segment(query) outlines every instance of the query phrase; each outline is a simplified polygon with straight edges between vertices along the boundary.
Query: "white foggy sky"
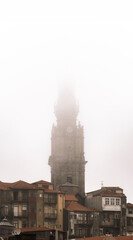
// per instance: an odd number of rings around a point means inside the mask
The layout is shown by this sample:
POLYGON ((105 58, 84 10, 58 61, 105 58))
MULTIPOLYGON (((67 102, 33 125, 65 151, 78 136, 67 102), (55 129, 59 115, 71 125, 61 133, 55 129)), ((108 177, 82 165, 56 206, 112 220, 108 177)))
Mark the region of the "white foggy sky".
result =
POLYGON ((88 162, 86 166, 86 192, 100 188, 102 180, 105 186, 119 186, 123 188, 129 202, 133 202, 133 190, 132 186, 133 178, 133 26, 132 1, 37 1, 20 1, 1 1, 0 4, 0 164, 0 180, 13 182, 21 179, 30 182, 42 179, 50 181, 50 168, 48 165, 48 159, 50 155, 51 141, 51 131, 52 125, 56 120, 54 114, 54 105, 57 99, 59 86, 64 82, 68 81, 75 84, 76 96, 79 102, 79 114, 78 119, 84 127, 85 143, 85 158, 88 162))

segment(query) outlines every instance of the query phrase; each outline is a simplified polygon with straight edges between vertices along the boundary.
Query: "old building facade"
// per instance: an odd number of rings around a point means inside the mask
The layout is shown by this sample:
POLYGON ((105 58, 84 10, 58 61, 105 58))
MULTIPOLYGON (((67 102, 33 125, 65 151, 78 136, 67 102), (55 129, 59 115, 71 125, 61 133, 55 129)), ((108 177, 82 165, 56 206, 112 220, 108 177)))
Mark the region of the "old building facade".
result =
POLYGON ((53 184, 45 181, 39 181, 35 183, 31 184, 23 181, 18 181, 14 183, 6 183, 0 182, 0 205, 1 209, 0 214, 0 218, 1 220, 6 216, 9 221, 17 228, 36 227, 41 227, 45 226, 48 227, 53 228, 57 227, 59 229, 63 229, 63 209, 65 205, 65 198, 64 194, 59 191, 53 191, 53 184))
POLYGON ((95 236, 99 236, 99 213, 97 212, 93 209, 89 209, 76 201, 71 201, 68 206, 64 209, 64 230, 68 232, 68 237, 71 238, 78 238, 95 236))
POLYGON ((133 235, 133 204, 131 203, 127 203, 126 215, 127 217, 127 235, 133 235))
POLYGON ((85 204, 87 207, 94 208, 99 211, 100 217, 100 221, 99 225, 100 233, 101 235, 106 234, 111 234, 115 236, 120 235, 126 235, 126 197, 124 193, 123 195, 123 189, 122 189, 118 187, 103 187, 100 189, 89 193, 88 192, 86 197, 85 204))
POLYGON ((79 124, 77 125, 78 106, 74 97, 73 93, 70 89, 66 89, 60 93, 57 104, 55 107, 55 113, 57 120, 57 124, 53 126, 52 130, 51 147, 51 155, 49 159, 49 164, 51 167, 51 180, 54 186, 54 189, 59 189, 57 188, 63 189, 64 192, 69 193, 78 193, 82 196, 84 196, 85 190, 85 169, 84 146, 84 140, 83 127, 79 124))

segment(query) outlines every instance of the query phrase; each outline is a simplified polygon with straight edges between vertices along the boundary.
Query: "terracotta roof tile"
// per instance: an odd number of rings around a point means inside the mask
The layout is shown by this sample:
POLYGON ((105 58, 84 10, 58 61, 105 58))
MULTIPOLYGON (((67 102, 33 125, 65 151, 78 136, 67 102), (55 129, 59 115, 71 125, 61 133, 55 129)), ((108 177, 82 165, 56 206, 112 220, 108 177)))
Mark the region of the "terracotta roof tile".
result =
POLYGON ((39 185, 38 187, 37 184, 42 183, 40 184, 50 185, 54 185, 50 182, 46 182, 48 181, 41 180, 32 184, 32 183, 25 182, 25 181, 20 180, 12 183, 8 183, 0 181, 0 190, 9 190, 10 188, 15 189, 40 189, 39 185))
POLYGON ((70 201, 70 203, 66 209, 66 210, 71 211, 77 211, 80 212, 78 211, 82 212, 84 211, 87 212, 85 211, 91 212, 96 210, 92 209, 89 209, 86 207, 82 205, 77 202, 72 201, 71 203, 70 201))
POLYGON ((65 200, 68 201, 77 201, 78 203, 78 200, 74 194, 66 194, 65 196, 65 200))
POLYGON ((117 190, 123 192, 123 189, 119 187, 101 187, 103 188, 93 191, 89 192, 86 194, 91 194, 91 193, 95 194, 96 193, 97 194, 104 191, 109 191, 116 192, 117 190))
POLYGON ((84 240, 133 240, 133 236, 121 236, 117 237, 107 236, 98 236, 100 237, 96 237, 82 238, 77 238, 75 239, 84 240))
POLYGON ((101 240, 105 239, 105 236, 99 236, 97 237, 90 237, 86 238, 88 237, 84 238, 77 238, 75 239, 82 240, 101 240))
POLYGON ((31 184, 39 184, 40 182, 40 184, 53 185, 53 183, 47 181, 41 180, 38 181, 31 184))
POLYGON ((25 228, 20 228, 21 232, 28 232, 41 231, 54 230, 54 229, 46 227, 29 227, 25 228))
POLYGON ((99 196, 110 197, 126 197, 125 194, 121 193, 117 193, 110 190, 107 190, 103 191, 99 193, 98 193, 94 196, 98 196, 101 195, 99 196))
POLYGON ((49 189, 45 189, 46 194, 47 192, 50 193, 63 193, 61 191, 49 189))
MULTIPOLYGON (((30 227, 24 228, 20 228, 21 232, 30 232, 43 231, 53 231, 54 230, 55 232, 55 228, 51 228, 47 227, 43 226, 45 227, 30 227)), ((64 232, 62 230, 58 229, 58 231, 64 232)))
POLYGON ((105 189, 112 190, 110 189, 115 190, 123 190, 123 189, 117 186, 118 187, 102 187, 102 189, 105 189))
POLYGON ((34 186, 31 184, 21 180, 18 181, 13 183, 9 185, 11 187, 9 188, 16 189, 34 189, 34 186))
POLYGON ((133 204, 131 203, 127 203, 127 207, 133 207, 133 204))
POLYGON ((5 185, 6 184, 1 181, 0 182, 0 190, 8 190, 8 187, 5 185))
POLYGON ((133 236, 120 236, 115 238, 118 240, 133 240, 133 236))

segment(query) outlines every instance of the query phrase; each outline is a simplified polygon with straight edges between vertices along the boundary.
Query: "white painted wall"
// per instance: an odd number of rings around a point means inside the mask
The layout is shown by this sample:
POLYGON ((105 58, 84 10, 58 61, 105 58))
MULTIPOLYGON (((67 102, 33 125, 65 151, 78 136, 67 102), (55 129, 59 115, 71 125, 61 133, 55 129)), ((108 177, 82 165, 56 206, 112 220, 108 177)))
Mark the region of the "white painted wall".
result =
POLYGON ((121 211, 121 200, 119 197, 120 201, 120 205, 116 205, 116 199, 114 196, 114 205, 111 205, 111 198, 113 197, 102 197, 102 210, 105 211, 121 211), (105 199, 108 198, 109 198, 109 205, 106 205, 105 203, 105 199))

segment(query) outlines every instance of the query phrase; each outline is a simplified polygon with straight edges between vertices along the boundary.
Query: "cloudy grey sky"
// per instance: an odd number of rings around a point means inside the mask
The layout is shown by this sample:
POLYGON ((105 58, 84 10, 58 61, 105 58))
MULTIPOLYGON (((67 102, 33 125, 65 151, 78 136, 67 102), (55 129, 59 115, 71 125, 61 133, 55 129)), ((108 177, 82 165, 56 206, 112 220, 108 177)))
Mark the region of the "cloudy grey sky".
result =
POLYGON ((13 182, 21 179, 30 182, 42 179, 50 181, 50 169, 48 165, 48 158, 50 154, 51 140, 51 130, 53 122, 57 122, 54 115, 54 105, 57 99, 58 94, 58 90, 61 84, 68 81, 75 85, 75 93, 79 103, 80 112, 78 118, 84 127, 85 143, 85 157, 88 162, 86 166, 86 192, 101 188, 101 180, 105 186, 121 186, 128 198, 128 202, 133 202, 133 190, 132 186, 133 180, 133 26, 132 1, 73 1, 75 0, 67 1, 16 1, 1 1, 0 4, 0 164, 0 180, 13 182))

